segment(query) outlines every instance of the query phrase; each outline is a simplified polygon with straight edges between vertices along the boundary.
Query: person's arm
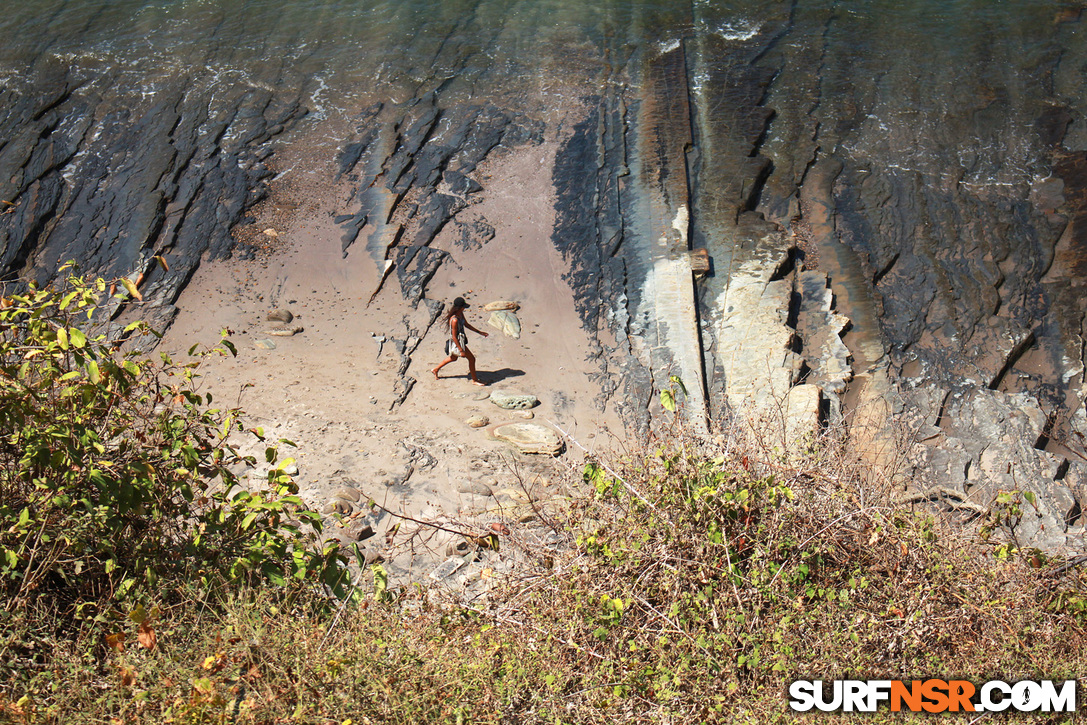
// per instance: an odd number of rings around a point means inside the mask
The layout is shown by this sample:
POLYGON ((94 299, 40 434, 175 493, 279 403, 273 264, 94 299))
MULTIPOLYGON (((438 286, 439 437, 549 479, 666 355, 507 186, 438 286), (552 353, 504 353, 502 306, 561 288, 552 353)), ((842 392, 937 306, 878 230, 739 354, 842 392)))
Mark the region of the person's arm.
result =
POLYGON ((464 325, 469 329, 485 337, 489 337, 489 333, 478 329, 473 326, 464 319, 464 325))

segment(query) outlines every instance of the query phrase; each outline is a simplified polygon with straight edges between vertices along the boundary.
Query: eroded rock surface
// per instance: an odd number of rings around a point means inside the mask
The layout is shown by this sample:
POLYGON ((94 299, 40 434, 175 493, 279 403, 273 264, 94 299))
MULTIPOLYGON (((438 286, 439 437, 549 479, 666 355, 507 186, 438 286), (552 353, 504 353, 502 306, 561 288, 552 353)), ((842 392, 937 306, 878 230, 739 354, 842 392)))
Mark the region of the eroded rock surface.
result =
POLYGON ((560 436, 548 427, 539 424, 518 422, 502 424, 494 427, 490 430, 491 435, 498 439, 512 444, 522 453, 534 454, 555 455, 561 453, 564 448, 564 444, 560 436))
MULTIPOLYGON (((879 13, 849 13, 833 5, 772 2, 738 11, 708 3, 659 8, 617 6, 598 16, 552 19, 547 7, 524 4, 514 14, 495 4, 465 0, 447 14, 422 13, 410 2, 380 18, 306 11, 289 2, 275 19, 248 5, 234 15, 216 7, 146 9, 154 23, 124 3, 85 3, 30 18, 18 7, 5 16, 5 31, 33 21, 34 33, 9 32, 0 56, 0 276, 49 281, 63 262, 75 258, 87 273, 137 280, 146 301, 138 315, 169 325, 177 296, 202 261, 246 254, 281 237, 246 225, 274 175, 313 171, 277 168, 277 144, 314 123, 338 150, 330 183, 346 190, 340 224, 343 254, 366 253, 412 309, 378 346, 398 371, 393 409, 413 393, 413 361, 423 341, 439 335, 444 296, 428 288, 436 272, 463 251, 497 243, 494 226, 471 209, 490 188, 479 168, 505 149, 554 141, 555 247, 569 266, 568 280, 598 368, 599 406, 615 406, 635 432, 652 426, 661 390, 684 382, 683 415, 699 429, 725 425, 736 416, 769 420, 786 440, 817 426, 843 426, 860 446, 884 448, 889 420, 911 428, 912 490, 938 485, 984 509, 1001 490, 1031 490, 1038 510, 1020 524, 1021 539, 1054 549, 1083 547, 1087 309, 1087 108, 1080 70, 1086 50, 1081 17, 1039 4, 949 16, 939 29, 879 13), (151 38, 143 56, 116 38, 135 31, 151 38), (550 113, 556 96, 579 98, 577 110, 550 113), (445 228, 456 230, 453 245, 433 245, 445 228)), ((137 314, 119 303, 110 314, 137 314)))

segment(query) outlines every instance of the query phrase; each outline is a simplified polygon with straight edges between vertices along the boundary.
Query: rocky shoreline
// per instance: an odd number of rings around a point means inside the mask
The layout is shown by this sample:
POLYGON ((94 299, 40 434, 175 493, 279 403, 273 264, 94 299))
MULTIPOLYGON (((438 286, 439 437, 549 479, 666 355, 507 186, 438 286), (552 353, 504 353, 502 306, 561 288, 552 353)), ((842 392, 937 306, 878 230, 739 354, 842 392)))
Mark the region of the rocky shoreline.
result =
MULTIPOLYGON (((0 138, 0 270, 8 281, 47 280, 71 258, 90 273, 131 278, 145 300, 113 309, 118 323, 139 316, 169 330, 166 349, 179 350, 226 327, 245 337, 239 361, 211 365, 208 384, 246 391, 247 404, 284 436, 324 448, 322 464, 299 469, 312 501, 325 506, 338 480, 383 480, 378 463, 402 442, 441 431, 414 448, 441 451, 446 471, 425 465, 390 488, 411 517, 464 515, 458 480, 477 485, 468 460, 490 461, 503 444, 464 437, 507 426, 515 438, 530 424, 446 393, 426 372, 445 336, 438 321, 448 297, 467 293, 476 305, 507 298, 523 305, 520 338, 479 341, 491 385, 532 392, 558 429, 606 427, 642 441, 664 415, 658 395, 677 376, 687 390, 684 413, 693 429, 713 432, 738 419, 761 421, 785 445, 827 429, 844 430, 875 466, 886 465, 892 447, 907 458, 894 497, 972 520, 989 510, 1000 492, 1027 491, 1036 499, 1013 528, 1016 542, 1053 551, 1082 552, 1087 499, 1083 273, 1087 125, 1073 68, 1059 51, 1078 52, 1079 13, 1025 16, 1024 27, 1047 42, 1021 66, 993 61, 988 43, 1017 58, 1017 42, 982 26, 966 52, 985 73, 962 69, 940 76, 909 54, 854 57, 849 39, 863 33, 893 46, 890 20, 780 3, 738 23, 722 11, 695 5, 660 17, 619 18, 606 34, 549 39, 528 79, 496 70, 528 68, 529 60, 496 50, 482 63, 471 33, 499 42, 503 29, 466 15, 455 33, 430 26, 402 51, 431 59, 425 69, 397 63, 337 116, 312 117, 313 75, 283 59, 236 83, 193 73, 160 72, 150 92, 125 85, 119 69, 89 61, 65 65, 41 48, 24 78, 3 86, 0 138), (272 332, 263 316, 278 306, 294 316, 272 332)), ((391 514, 354 527, 382 539, 391 514)))

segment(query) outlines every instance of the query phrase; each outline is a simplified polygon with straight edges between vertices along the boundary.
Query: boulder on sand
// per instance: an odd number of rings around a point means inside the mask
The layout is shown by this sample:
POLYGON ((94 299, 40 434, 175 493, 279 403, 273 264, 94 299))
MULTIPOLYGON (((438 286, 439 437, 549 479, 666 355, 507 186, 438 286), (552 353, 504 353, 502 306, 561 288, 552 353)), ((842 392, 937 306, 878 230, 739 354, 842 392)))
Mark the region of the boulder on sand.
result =
POLYGON ((520 323, 516 315, 509 311, 497 311, 492 313, 488 321, 489 325, 497 329, 513 339, 519 339, 521 331, 520 323))
POLYGON ((503 409, 512 410, 528 409, 537 405, 539 401, 534 395, 498 390, 490 391, 489 397, 492 403, 503 409))
POLYGON ((490 429, 490 433, 493 437, 513 444, 523 453, 535 454, 554 455, 561 453, 564 447, 563 441, 556 432, 545 426, 536 423, 519 422, 502 424, 490 429))
POLYGON ((519 302, 501 300, 488 303, 484 305, 483 310, 490 312, 509 310, 510 311, 517 311, 519 308, 519 302))

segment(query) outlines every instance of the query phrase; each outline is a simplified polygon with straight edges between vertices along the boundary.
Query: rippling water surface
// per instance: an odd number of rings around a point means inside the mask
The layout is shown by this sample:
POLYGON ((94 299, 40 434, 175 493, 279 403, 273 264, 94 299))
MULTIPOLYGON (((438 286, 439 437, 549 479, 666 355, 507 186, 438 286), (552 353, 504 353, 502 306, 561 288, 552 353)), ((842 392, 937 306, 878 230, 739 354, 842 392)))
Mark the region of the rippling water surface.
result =
POLYGON ((850 95, 860 80, 870 82, 871 102, 881 124, 908 123, 910 118, 962 102, 956 97, 987 78, 1002 84, 1019 77, 1023 83, 1006 89, 1010 95, 1033 93, 1029 83, 1035 69, 1067 51, 1071 33, 1056 37, 1062 4, 1026 1, 800 2, 796 5, 743 2, 631 2, 436 0, 395 2, 307 0, 228 2, 205 0, 142 2, 134 0, 40 0, 15 4, 0 17, 0 73, 8 82, 22 77, 33 64, 54 60, 84 71, 89 77, 108 68, 118 71, 117 81, 128 91, 152 94, 165 75, 188 74, 196 82, 219 83, 231 81, 304 89, 316 114, 351 107, 352 100, 379 85, 393 98, 410 95, 418 85, 438 76, 451 87, 476 95, 509 92, 524 83, 541 84, 556 70, 595 73, 603 66, 621 65, 636 49, 668 48, 681 40, 713 35, 733 42, 745 42, 767 28, 780 37, 781 48, 819 44, 819 61, 830 71, 823 92, 850 95))

